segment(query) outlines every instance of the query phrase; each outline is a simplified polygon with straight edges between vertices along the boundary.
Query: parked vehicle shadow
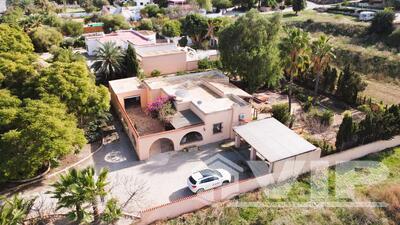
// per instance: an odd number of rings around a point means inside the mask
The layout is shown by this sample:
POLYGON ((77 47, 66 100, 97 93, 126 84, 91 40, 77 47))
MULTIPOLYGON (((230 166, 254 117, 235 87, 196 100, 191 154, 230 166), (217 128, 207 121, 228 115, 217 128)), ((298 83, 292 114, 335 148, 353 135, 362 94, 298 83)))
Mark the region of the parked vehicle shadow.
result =
POLYGON ((172 193, 169 197, 169 199, 171 202, 179 199, 194 195, 190 190, 188 187, 184 187, 186 188, 182 188, 172 193))

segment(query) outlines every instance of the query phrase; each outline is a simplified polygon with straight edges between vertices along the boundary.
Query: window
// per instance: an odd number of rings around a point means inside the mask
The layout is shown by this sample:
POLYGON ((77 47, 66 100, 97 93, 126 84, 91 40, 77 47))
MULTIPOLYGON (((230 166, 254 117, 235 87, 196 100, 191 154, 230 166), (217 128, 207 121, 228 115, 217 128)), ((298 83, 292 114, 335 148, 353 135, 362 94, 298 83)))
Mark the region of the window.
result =
POLYGON ((213 127, 213 132, 214 134, 219 133, 223 132, 222 131, 222 127, 223 129, 222 124, 223 123, 216 123, 218 124, 214 124, 213 127))
POLYGON ((218 178, 213 177, 209 177, 204 179, 199 183, 203 183, 201 184, 206 183, 216 180, 218 178))

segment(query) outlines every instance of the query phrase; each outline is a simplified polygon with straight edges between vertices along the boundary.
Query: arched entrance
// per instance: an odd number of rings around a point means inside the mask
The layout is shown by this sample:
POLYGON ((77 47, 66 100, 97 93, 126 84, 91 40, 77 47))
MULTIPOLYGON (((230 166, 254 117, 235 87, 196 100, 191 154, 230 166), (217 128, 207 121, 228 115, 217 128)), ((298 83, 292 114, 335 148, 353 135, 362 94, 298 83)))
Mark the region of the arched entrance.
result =
POLYGON ((193 131, 188 133, 184 136, 183 137, 180 142, 181 146, 182 145, 188 144, 193 142, 202 141, 203 139, 202 134, 201 134, 198 132, 193 131))
POLYGON ((161 153, 170 151, 174 151, 174 146, 173 141, 167 138, 161 138, 153 142, 153 143, 150 148, 149 152, 149 156, 150 156, 161 153))

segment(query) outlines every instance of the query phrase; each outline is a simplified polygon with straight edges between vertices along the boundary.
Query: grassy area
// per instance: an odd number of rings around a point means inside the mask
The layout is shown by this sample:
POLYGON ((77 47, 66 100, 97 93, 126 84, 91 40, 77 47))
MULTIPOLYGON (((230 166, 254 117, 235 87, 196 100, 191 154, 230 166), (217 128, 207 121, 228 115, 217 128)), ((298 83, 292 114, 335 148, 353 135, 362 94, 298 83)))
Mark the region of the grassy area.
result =
POLYGON ((363 224, 396 224, 400 218, 400 212, 398 204, 400 197, 400 147, 365 157, 361 160, 374 160, 379 162, 378 166, 368 169, 344 170, 334 173, 334 168, 329 169, 327 183, 324 176, 317 176, 317 179, 310 179, 310 175, 305 175, 295 181, 283 183, 266 189, 244 194, 232 200, 168 221, 162 221, 157 224, 295 224, 330 224, 347 225, 352 224, 356 225, 363 224), (331 201, 344 203, 365 202, 385 202, 389 204, 387 208, 349 207, 316 207, 318 204, 331 201), (353 196, 347 188, 351 184, 357 184, 364 179, 368 180, 367 184, 357 186, 353 196), (254 203, 261 204, 261 207, 234 207, 236 203, 254 203), (294 204, 288 207, 271 207, 279 203, 294 204), (294 207, 300 203, 306 203, 309 207, 294 207), (328 195, 324 195, 324 186, 328 184, 328 195), (382 180, 374 184, 374 180, 382 180), (383 182, 381 177, 387 177, 383 182), (311 198, 311 189, 313 194, 311 198))
POLYGON ((369 24, 367 23, 358 21, 356 17, 354 17, 343 15, 337 14, 323 13, 319 13, 313 10, 307 10, 300 12, 298 16, 295 16, 295 14, 291 12, 283 13, 283 22, 294 22, 312 20, 316 22, 327 22, 334 23, 351 24, 363 26, 367 26, 369 24))

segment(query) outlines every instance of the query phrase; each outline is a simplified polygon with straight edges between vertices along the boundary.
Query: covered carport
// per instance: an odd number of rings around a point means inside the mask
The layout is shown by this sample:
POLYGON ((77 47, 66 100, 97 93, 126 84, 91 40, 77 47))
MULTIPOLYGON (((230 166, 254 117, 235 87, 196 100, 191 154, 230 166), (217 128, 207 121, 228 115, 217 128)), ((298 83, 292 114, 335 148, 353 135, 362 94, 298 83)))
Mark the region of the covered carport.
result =
POLYGON ((265 119, 251 122, 240 126, 234 127, 235 137, 235 145, 238 149, 243 143, 249 144, 250 158, 249 165, 253 170, 257 170, 260 175, 260 171, 264 170, 264 173, 275 173, 285 177, 300 173, 305 170, 311 161, 316 160, 320 158, 320 150, 280 122, 274 118, 267 118, 265 119), (258 163, 253 161, 263 161, 266 163, 258 163))

